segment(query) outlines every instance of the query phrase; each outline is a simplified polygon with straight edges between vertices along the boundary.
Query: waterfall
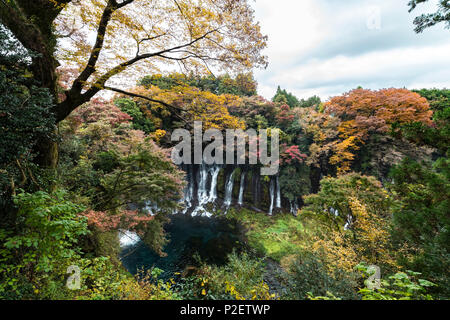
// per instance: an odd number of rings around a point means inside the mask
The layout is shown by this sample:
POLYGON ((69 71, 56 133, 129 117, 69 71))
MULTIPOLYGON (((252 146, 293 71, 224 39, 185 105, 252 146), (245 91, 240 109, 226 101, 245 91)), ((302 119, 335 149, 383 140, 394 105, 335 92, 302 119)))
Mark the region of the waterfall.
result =
POLYGON ((292 201, 290 201, 290 211, 293 215, 297 216, 298 212, 298 204, 296 199, 292 201))
POLYGON ((331 214, 332 214, 337 217, 339 214, 338 210, 333 208, 332 206, 329 210, 331 214))
POLYGON ((208 175, 209 170, 207 169, 206 165, 202 164, 199 169, 198 180, 198 199, 199 205, 202 205, 206 203, 208 199, 207 183, 208 175))
POLYGON ((253 203, 256 208, 260 203, 260 175, 254 171, 253 170, 252 177, 252 185, 253 203))
POLYGON ((235 171, 233 170, 229 176, 227 182, 226 181, 225 191, 224 206, 228 208, 231 204, 232 200, 232 194, 234 182, 234 175, 235 171))
POLYGON ((274 203, 275 192, 274 192, 275 187, 274 184, 275 184, 273 179, 271 179, 270 182, 269 190, 270 198, 270 202, 269 215, 272 215, 274 203))
POLYGON ((139 242, 141 240, 139 236, 134 232, 126 230, 119 230, 119 237, 120 245, 122 248, 132 246, 139 242))
POLYGON ((187 170, 187 174, 186 176, 188 184, 186 186, 184 192, 184 199, 181 200, 181 202, 184 202, 185 206, 185 210, 184 208, 183 213, 184 214, 192 207, 192 203, 194 194, 194 185, 193 172, 193 168, 192 166, 188 166, 187 170))
POLYGON ((349 214, 347 217, 347 220, 345 225, 344 226, 344 230, 346 230, 350 229, 353 223, 353 219, 352 215, 349 214))
POLYGON ((206 165, 205 164, 201 164, 198 171, 197 178, 197 184, 198 188, 197 193, 198 202, 197 206, 191 215, 196 216, 203 211, 203 214, 209 217, 211 214, 205 210, 204 205, 208 203, 209 201, 207 186, 209 171, 206 165))
MULTIPOLYGON (((205 164, 200 164, 197 175, 197 206, 190 215, 195 216, 201 214, 208 217, 213 216, 204 206, 209 203, 214 203, 217 199, 217 182, 221 167, 220 165, 209 166, 205 164), (208 187, 208 182, 210 181, 209 188, 208 187), (209 176, 212 178, 209 180, 209 176)), ((194 188, 193 190, 193 184, 190 190, 192 194, 189 199, 192 203, 194 188)))
MULTIPOLYGON (((247 171, 240 167, 240 174, 239 191, 235 200, 233 198, 233 194, 235 181, 237 167, 233 168, 215 164, 209 165, 204 163, 199 165, 189 165, 183 166, 183 170, 185 170, 187 183, 184 189, 184 196, 180 203, 184 205, 184 209, 179 210, 180 213, 187 214, 194 216, 204 216, 211 217, 215 208, 218 204, 218 185, 219 175, 225 170, 225 178, 224 186, 221 185, 224 191, 222 204, 224 208, 228 208, 236 201, 238 205, 243 206, 245 196, 246 186, 250 185, 252 189, 254 205, 256 209, 260 207, 261 203, 261 183, 260 176, 255 169, 252 175, 252 179, 248 180, 249 176, 247 171)), ((270 205, 269 214, 273 213, 275 209, 282 209, 282 204, 279 177, 275 176, 270 181, 270 205)), ((157 208, 148 203, 146 209, 151 214, 155 213, 157 208)), ((291 212, 295 214, 298 207, 296 201, 291 203, 291 212)))
POLYGON ((277 208, 281 208, 281 194, 279 181, 279 177, 277 175, 276 180, 276 203, 275 207, 277 208))
POLYGON ((211 181, 210 190, 209 195, 208 202, 215 202, 217 198, 217 181, 219 173, 221 169, 221 167, 217 165, 217 166, 212 167, 210 171, 212 176, 211 181))
POLYGON ((150 201, 146 201, 145 204, 144 211, 146 211, 149 215, 154 216, 159 210, 159 209, 156 203, 151 203, 150 201))
POLYGON ((238 201, 238 205, 242 206, 243 204, 243 199, 245 183, 245 173, 243 170, 241 173, 240 183, 240 187, 238 201))

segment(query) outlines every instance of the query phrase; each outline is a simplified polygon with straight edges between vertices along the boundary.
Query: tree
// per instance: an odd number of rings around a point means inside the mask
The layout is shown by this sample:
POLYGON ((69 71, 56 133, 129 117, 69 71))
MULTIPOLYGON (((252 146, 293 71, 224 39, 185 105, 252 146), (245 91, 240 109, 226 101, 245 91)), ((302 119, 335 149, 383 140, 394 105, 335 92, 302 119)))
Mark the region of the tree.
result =
POLYGON ((147 135, 155 130, 154 125, 151 120, 144 115, 139 108, 135 102, 131 99, 122 98, 114 100, 114 104, 120 108, 124 112, 128 114, 132 117, 133 127, 134 129, 144 131, 147 135))
POLYGON ((396 249, 400 252, 399 263, 408 268, 422 273, 425 277, 438 285, 436 291, 447 299, 450 293, 448 271, 450 264, 450 218, 449 214, 450 196, 450 179, 449 160, 445 158, 439 158, 432 167, 406 159, 392 170, 391 175, 394 182, 389 186, 395 198, 393 209, 393 221, 392 234, 396 249))
POLYGON ((306 219, 313 219, 315 225, 320 224, 318 239, 313 245, 313 249, 319 253, 323 253, 328 261, 332 270, 335 266, 350 271, 361 261, 390 267, 395 263, 390 255, 389 231, 390 209, 391 200, 387 192, 376 178, 355 173, 351 173, 335 178, 327 177, 320 181, 321 188, 318 193, 304 197, 305 205, 300 214, 306 219))
POLYGON ((0 206, 2 214, 8 212, 4 207, 11 204, 10 195, 14 194, 18 188, 28 189, 29 187, 38 188, 37 182, 35 178, 36 173, 33 169, 32 162, 36 155, 33 150, 37 142, 41 139, 54 139, 55 120, 51 112, 53 104, 49 90, 39 87, 40 83, 33 78, 30 72, 30 60, 37 55, 22 49, 17 50, 18 44, 4 28, 0 26, 0 76, 0 206))
MULTIPOLYGON (((261 34, 259 24, 254 21, 253 11, 246 0, 207 0, 195 4, 188 0, 159 1, 135 0, 124 0, 120 2, 116 0, 99 1, 93 0, 41 0, 37 1, 19 0, 0 1, 0 16, 2 24, 9 29, 25 48, 35 51, 40 55, 33 58, 31 69, 35 78, 39 80, 44 88, 48 88, 56 100, 57 94, 57 84, 56 68, 58 64, 68 67, 76 67, 78 71, 69 88, 64 91, 64 100, 58 102, 52 109, 57 122, 63 120, 76 108, 86 102, 103 89, 114 89, 106 83, 117 75, 124 76, 127 72, 134 73, 144 66, 148 70, 155 70, 163 63, 177 64, 183 68, 199 73, 211 67, 234 71, 267 66, 266 57, 259 54, 266 45, 266 37, 261 34), (87 34, 96 33, 96 39, 94 45, 89 44, 87 34)), ((41 164, 48 165, 55 161, 48 156, 41 164)))
MULTIPOLYGON (((416 25, 415 32, 419 33, 423 32, 425 29, 435 25, 442 22, 446 23, 446 28, 450 28, 450 4, 449 0, 439 0, 438 9, 435 13, 423 14, 415 18, 414 23, 416 25)), ((427 2, 429 0, 411 0, 408 4, 410 8, 409 12, 413 11, 419 4, 427 2)))
POLYGON ((321 101, 320 97, 314 95, 314 96, 311 97, 305 100, 306 99, 301 99, 300 102, 300 107, 304 107, 302 108, 309 107, 318 107, 321 103, 321 101))
POLYGON ((334 165, 338 165, 338 173, 348 172, 356 155, 356 151, 360 149, 361 145, 365 144, 370 135, 377 134, 383 135, 389 133, 396 135, 401 133, 400 127, 405 124, 418 123, 431 127, 433 123, 431 119, 433 113, 427 100, 418 94, 405 89, 397 89, 393 88, 374 91, 360 88, 353 90, 341 96, 334 97, 324 104, 325 112, 333 116, 338 117, 341 121, 338 127, 339 139, 332 142, 332 147, 334 154, 330 159, 330 163, 334 165))
POLYGON ((247 125, 247 127, 257 129, 265 129, 269 127, 276 126, 276 117, 278 109, 275 103, 271 102, 260 96, 254 96, 250 97, 243 97, 241 103, 230 105, 228 107, 230 114, 244 120, 247 125))
MULTIPOLYGON (((327 164, 328 160, 332 153, 334 143, 337 139, 339 133, 337 128, 341 122, 339 118, 327 113, 322 110, 318 111, 313 106, 308 108, 299 108, 295 109, 295 113, 304 134, 308 138, 309 152, 309 156, 306 163, 315 167, 322 167, 322 164, 327 164)), ((321 169, 325 172, 325 167, 321 169)))
POLYGON ((226 94, 230 94, 240 96, 252 96, 257 94, 257 84, 252 73, 239 73, 234 79, 227 74, 215 77, 212 73, 205 76, 196 76, 192 74, 188 75, 177 73, 172 73, 166 76, 158 74, 147 76, 140 80, 140 85, 147 86, 153 85, 165 90, 169 90, 179 86, 188 86, 195 87, 203 91, 207 91, 217 95, 226 94))
POLYGON ((427 99, 433 112, 433 119, 434 125, 431 127, 418 123, 406 124, 401 127, 402 133, 408 140, 420 145, 427 145, 432 147, 438 149, 441 155, 445 155, 449 150, 450 142, 450 89, 422 89, 420 90, 413 90, 427 99))
POLYGON ((162 90, 156 86, 144 87, 137 87, 129 91, 128 95, 133 96, 135 101, 145 117, 151 120, 158 129, 170 129, 185 126, 192 129, 194 121, 202 121, 203 127, 206 130, 210 128, 225 129, 244 129, 245 125, 244 121, 230 114, 227 108, 242 104, 241 98, 237 96, 229 94, 225 94, 217 95, 208 91, 203 91, 195 87, 183 85, 174 87, 168 90, 162 90), (165 101, 164 105, 154 101, 165 101))
POLYGON ((163 226, 169 214, 176 210, 184 183, 183 178, 184 173, 170 160, 170 151, 159 147, 152 139, 141 131, 133 129, 132 118, 121 110, 111 102, 98 99, 94 99, 73 112, 65 121, 61 122, 60 129, 64 139, 60 146, 62 159, 59 168, 61 183, 69 188, 74 198, 80 199, 88 209, 84 214, 89 218, 90 225, 94 226, 100 233, 118 229, 133 230, 154 250, 161 254, 166 241, 163 226), (149 218, 149 207, 153 216, 149 218), (130 206, 140 210, 130 210, 130 206))
POLYGON ((292 108, 293 108, 300 105, 300 103, 298 99, 293 94, 289 93, 284 89, 282 90, 278 85, 277 91, 275 95, 272 100, 273 102, 290 105, 288 106, 292 108))
POLYGON ((33 194, 21 193, 14 197, 14 201, 18 207, 17 219, 15 229, 0 229, 0 271, 1 276, 0 287, 0 298, 30 298, 29 296, 37 293, 45 287, 51 287, 47 284, 52 281, 54 291, 63 285, 61 278, 65 273, 69 265, 80 259, 80 249, 76 245, 81 237, 88 233, 86 218, 79 215, 83 208, 67 200, 67 194, 61 191, 56 192, 52 195, 40 191, 33 194))

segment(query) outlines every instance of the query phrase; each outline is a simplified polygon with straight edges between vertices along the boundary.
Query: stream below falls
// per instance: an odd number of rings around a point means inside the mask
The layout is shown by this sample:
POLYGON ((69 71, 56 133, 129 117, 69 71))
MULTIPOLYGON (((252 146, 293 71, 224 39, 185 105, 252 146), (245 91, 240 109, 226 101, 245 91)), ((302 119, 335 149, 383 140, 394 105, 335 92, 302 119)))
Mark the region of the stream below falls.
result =
MULTIPOLYGON (((157 254, 136 237, 133 241, 122 241, 122 250, 120 256, 123 265, 130 273, 136 274, 140 268, 146 270, 156 267, 164 271, 159 277, 166 280, 172 277, 178 272, 182 273, 199 264, 194 257, 198 254, 201 260, 209 264, 221 265, 227 263, 227 255, 234 250, 242 251, 245 246, 243 227, 234 220, 228 219, 221 217, 203 217, 199 216, 193 217, 182 214, 171 215, 171 221, 166 225, 165 230, 170 242, 164 247, 164 251, 168 256, 162 257, 157 254)), ((126 235, 129 240, 131 235, 126 235)))

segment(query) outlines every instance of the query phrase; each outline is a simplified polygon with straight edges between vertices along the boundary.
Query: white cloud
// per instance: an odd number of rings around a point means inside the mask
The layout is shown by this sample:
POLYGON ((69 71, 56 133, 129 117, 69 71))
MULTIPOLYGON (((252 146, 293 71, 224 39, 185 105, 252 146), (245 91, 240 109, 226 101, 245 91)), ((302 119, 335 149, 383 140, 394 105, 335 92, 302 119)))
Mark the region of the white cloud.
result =
POLYGON ((347 91, 359 85, 367 88, 404 87, 412 88, 427 87, 450 87, 450 66, 448 62, 450 54, 450 31, 439 26, 427 30, 422 34, 414 34, 412 22, 415 16, 425 11, 432 11, 435 7, 429 4, 420 11, 408 13, 407 0, 398 1, 384 0, 351 0, 347 1, 327 0, 282 0, 275 3, 269 0, 257 0, 255 5, 256 17, 261 23, 262 29, 269 37, 269 47, 265 52, 269 57, 269 69, 255 71, 255 76, 259 83, 259 93, 270 100, 279 85, 301 98, 317 94, 324 99, 347 91), (380 16, 380 28, 368 28, 368 20, 378 11, 372 8, 379 8, 380 16))

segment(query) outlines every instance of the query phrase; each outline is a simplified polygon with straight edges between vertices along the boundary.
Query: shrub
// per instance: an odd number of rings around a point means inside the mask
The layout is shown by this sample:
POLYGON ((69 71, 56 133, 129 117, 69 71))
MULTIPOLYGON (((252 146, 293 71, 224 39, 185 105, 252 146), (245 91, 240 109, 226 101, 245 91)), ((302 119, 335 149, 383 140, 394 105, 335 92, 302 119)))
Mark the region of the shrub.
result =
POLYGON ((291 265, 289 273, 285 274, 288 291, 286 298, 298 300, 309 299, 314 296, 319 296, 340 297, 346 299, 358 299, 359 297, 356 291, 357 286, 356 275, 337 269, 332 272, 328 271, 322 260, 309 252, 305 252, 295 258, 291 265))
POLYGON ((245 253, 239 255, 234 252, 228 256, 229 261, 226 265, 221 267, 206 265, 202 265, 195 276, 185 279, 179 290, 184 299, 210 299, 233 300, 266 300, 276 298, 274 294, 270 294, 268 285, 264 281, 264 267, 261 260, 254 259, 245 253))

